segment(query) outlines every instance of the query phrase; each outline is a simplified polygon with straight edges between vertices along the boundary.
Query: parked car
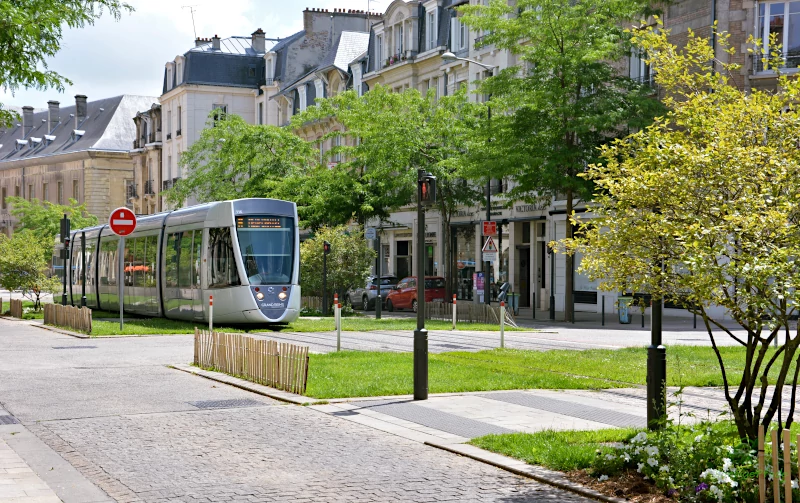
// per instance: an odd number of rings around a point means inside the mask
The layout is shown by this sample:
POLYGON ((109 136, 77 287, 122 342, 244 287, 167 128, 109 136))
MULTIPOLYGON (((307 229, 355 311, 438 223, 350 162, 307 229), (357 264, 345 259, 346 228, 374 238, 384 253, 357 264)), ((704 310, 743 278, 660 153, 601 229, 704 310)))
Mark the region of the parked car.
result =
MULTIPOLYGON (((414 276, 404 278, 398 283, 396 287, 389 292, 386 301, 387 310, 391 312, 396 309, 410 309, 416 312, 418 304, 417 299, 417 278, 414 276)), ((425 277, 425 302, 445 302, 445 278, 436 276, 425 277)))
POLYGON ((367 311, 375 308, 378 295, 378 287, 380 286, 381 305, 384 306, 388 293, 397 285, 397 277, 393 275, 385 275, 380 277, 380 282, 376 276, 370 276, 364 285, 356 288, 351 288, 347 293, 345 299, 345 303, 349 303, 354 307, 359 307, 365 311, 367 311))

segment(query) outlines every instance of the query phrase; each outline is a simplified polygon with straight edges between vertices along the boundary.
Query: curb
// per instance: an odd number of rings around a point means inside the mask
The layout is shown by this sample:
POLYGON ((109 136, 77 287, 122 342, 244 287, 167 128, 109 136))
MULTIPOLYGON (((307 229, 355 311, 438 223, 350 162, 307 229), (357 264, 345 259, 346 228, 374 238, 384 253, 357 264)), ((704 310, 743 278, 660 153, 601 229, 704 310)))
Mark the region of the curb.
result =
POLYGON ((628 500, 605 495, 599 492, 568 480, 559 472, 552 471, 539 467, 502 455, 493 453, 468 444, 456 444, 448 445, 427 441, 423 444, 469 458, 539 482, 545 484, 589 498, 607 503, 627 503, 628 500))
POLYGON ((88 339, 92 337, 90 335, 73 332, 55 327, 49 326, 42 323, 36 323, 28 320, 5 316, 0 316, 0 319, 17 322, 21 322, 29 326, 38 328, 70 336, 81 339, 88 339))
POLYGON ((319 400, 314 398, 278 390, 270 387, 258 384, 217 372, 209 371, 193 366, 182 364, 167 365, 170 368, 181 371, 221 383, 226 384, 270 398, 295 405, 300 405, 309 404, 319 400))

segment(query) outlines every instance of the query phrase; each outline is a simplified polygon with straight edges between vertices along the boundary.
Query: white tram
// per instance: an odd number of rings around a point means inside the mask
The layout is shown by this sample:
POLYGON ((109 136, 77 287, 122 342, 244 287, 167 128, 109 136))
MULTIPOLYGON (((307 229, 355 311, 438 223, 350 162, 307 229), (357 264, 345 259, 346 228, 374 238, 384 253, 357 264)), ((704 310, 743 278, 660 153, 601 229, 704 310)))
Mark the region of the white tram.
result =
POLYGON ((68 302, 79 307, 85 294, 87 307, 119 312, 119 280, 123 281, 124 312, 181 320, 208 321, 209 296, 213 295, 215 323, 258 324, 292 322, 299 316, 301 297, 299 282, 299 235, 296 203, 278 200, 252 198, 204 204, 168 212, 139 217, 136 231, 122 239, 104 225, 71 232, 68 289, 68 302))

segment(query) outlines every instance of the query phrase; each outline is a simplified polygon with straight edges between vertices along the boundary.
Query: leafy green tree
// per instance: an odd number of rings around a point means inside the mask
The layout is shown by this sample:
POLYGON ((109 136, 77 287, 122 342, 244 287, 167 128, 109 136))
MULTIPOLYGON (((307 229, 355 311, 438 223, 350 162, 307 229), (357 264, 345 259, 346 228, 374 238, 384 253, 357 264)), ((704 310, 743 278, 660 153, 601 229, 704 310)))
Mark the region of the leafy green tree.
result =
MULTIPOLYGON (((444 234, 442 242, 446 258, 450 256, 450 220, 460 206, 471 204, 482 197, 481 190, 465 181, 464 169, 467 164, 468 146, 474 130, 483 119, 484 105, 469 101, 466 91, 462 90, 454 95, 436 99, 433 92, 423 95, 413 89, 398 93, 379 85, 360 97, 352 90, 327 99, 317 100, 317 104, 295 117, 295 126, 314 120, 336 120, 344 130, 330 132, 327 137, 341 136, 351 139, 330 151, 329 155, 341 155, 345 160, 326 174, 319 174, 314 180, 306 210, 307 214, 320 215, 333 213, 343 223, 353 219, 363 224, 370 218, 387 219, 392 211, 413 201, 416 193, 417 169, 423 168, 437 177, 438 190, 436 206, 443 220, 444 234)), ((450 277, 452 264, 448 258, 445 274, 450 277)))
POLYGON ((301 285, 304 295, 321 296, 323 291, 322 285, 323 271, 323 242, 328 241, 331 245, 331 251, 327 258, 327 282, 328 290, 343 295, 348 288, 365 283, 376 255, 374 250, 369 247, 361 230, 349 230, 344 225, 335 227, 323 227, 317 230, 313 238, 305 241, 301 244, 300 254, 301 266, 301 285))
POLYGON ((34 302, 34 308, 38 311, 41 305, 41 298, 43 294, 55 292, 59 289, 60 282, 58 277, 50 277, 46 250, 51 244, 45 239, 27 230, 14 232, 12 238, 0 233, 0 286, 10 291, 21 290, 24 296, 34 302))
MULTIPOLYGON (((124 12, 133 10, 128 4, 117 0, 2 0, 0 4, 0 88, 13 92, 20 88, 34 88, 42 90, 53 88, 63 93, 65 84, 72 84, 70 80, 54 71, 47 69, 47 59, 54 56, 60 50, 63 27, 80 28, 92 24, 106 12, 116 19, 124 12)), ((8 127, 18 118, 16 113, 2 107, 0 103, 0 127, 8 127)))
MULTIPOLYGON (((566 200, 566 212, 571 215, 576 204, 591 195, 591 181, 579 176, 588 164, 597 160, 599 147, 631 126, 646 126, 657 108, 657 100, 650 99, 651 89, 620 75, 612 63, 631 54, 623 26, 647 11, 649 0, 519 0, 510 3, 503 0, 492 0, 486 5, 466 5, 459 8, 463 22, 472 28, 487 32, 481 43, 512 51, 521 63, 520 67, 511 67, 485 82, 480 91, 492 94, 491 107, 496 113, 479 132, 472 150, 474 161, 473 179, 504 179, 514 182, 507 200, 566 200)), ((573 258, 567 257, 565 299, 567 320, 572 320, 573 258)), ((572 238, 573 230, 568 220, 566 235, 572 238)))
POLYGON ((193 196, 202 202, 249 197, 280 197, 282 182, 297 171, 301 173, 313 165, 315 158, 313 147, 292 133, 289 129, 266 125, 251 125, 236 115, 216 116, 213 111, 209 116, 209 126, 203 130, 199 138, 181 157, 179 163, 186 173, 186 177, 179 181, 176 186, 165 193, 166 200, 173 204, 182 204, 189 196, 193 196))
POLYGON ((97 225, 99 219, 94 215, 87 213, 85 204, 78 204, 76 200, 69 199, 69 205, 61 205, 35 199, 31 201, 18 197, 9 197, 8 201, 11 206, 11 214, 18 219, 19 223, 18 229, 27 231, 36 237, 37 241, 45 244, 43 251, 45 258, 49 259, 52 255, 56 237, 60 231, 60 221, 66 213, 71 222, 71 229, 75 230, 97 225))
MULTIPOLYGON (((738 89, 737 66, 717 61, 713 67, 714 51, 708 41, 690 32, 687 45, 681 50, 668 42, 668 32, 648 29, 633 38, 647 52, 659 86, 663 87, 668 113, 650 126, 602 149, 602 161, 590 166, 584 177, 597 185, 590 208, 596 217, 584 221, 585 236, 564 243, 567 252, 578 250, 584 254, 580 266, 606 290, 651 292, 655 303, 665 299, 680 303, 702 318, 718 360, 724 383, 724 393, 741 437, 755 440, 759 424, 769 427, 780 406, 784 386, 791 385, 792 397, 786 427, 793 422, 795 392, 800 368, 800 334, 794 321, 800 305, 800 159, 800 114, 795 106, 800 98, 800 80, 780 74, 776 91, 738 89), (716 344, 719 336, 731 338, 743 348, 744 355, 724 357, 716 344), (723 319, 732 319, 746 332, 743 336, 725 326, 723 319)), ((717 46, 732 53, 727 33, 717 35, 717 46)), ((783 61, 779 52, 773 52, 767 62, 783 61)))

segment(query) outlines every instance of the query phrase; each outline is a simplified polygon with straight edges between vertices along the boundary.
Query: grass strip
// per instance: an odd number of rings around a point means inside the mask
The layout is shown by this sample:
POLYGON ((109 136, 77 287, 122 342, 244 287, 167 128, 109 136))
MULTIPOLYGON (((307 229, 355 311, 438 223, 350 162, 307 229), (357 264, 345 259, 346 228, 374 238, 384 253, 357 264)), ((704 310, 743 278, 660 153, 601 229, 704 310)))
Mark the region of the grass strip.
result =
MULTIPOLYGON (((342 321, 342 331, 404 330, 412 331, 416 329, 416 318, 384 318, 380 319, 361 317, 344 317, 342 321)), ((296 321, 285 326, 275 328, 273 330, 299 332, 322 332, 335 330, 334 318, 301 318, 296 321)), ((470 323, 462 322, 457 325, 457 330, 472 331, 490 331, 499 332, 499 324, 470 323)), ((453 324, 449 321, 435 320, 426 320, 426 326, 427 330, 451 330, 453 324)), ((522 329, 506 326, 505 331, 534 331, 530 329, 522 329)))
POLYGON ((553 470, 566 471, 591 468, 599 450, 603 456, 613 450, 608 444, 613 443, 628 442, 639 430, 632 428, 612 428, 601 430, 579 431, 574 430, 566 431, 547 430, 534 433, 517 433, 485 436, 473 439, 468 443, 483 449, 518 459, 533 465, 539 465, 553 470))
MULTIPOLYGON (((476 352, 451 352, 429 355, 429 388, 432 393, 480 391, 512 389, 604 389, 646 384, 647 350, 643 347, 614 350, 596 349, 582 351, 566 350, 539 351, 499 349, 476 352)), ((310 355, 309 378, 307 394, 317 398, 335 398, 411 394, 413 390, 413 353, 404 353, 343 351, 336 353, 310 355)), ((667 377, 669 386, 722 386, 722 378, 713 349, 709 347, 687 346, 672 346, 667 350, 668 370, 667 377)), ((745 349, 738 347, 720 348, 728 369, 741 368, 745 357, 745 349)), ((742 372, 728 371, 732 386, 737 384, 742 372)))

